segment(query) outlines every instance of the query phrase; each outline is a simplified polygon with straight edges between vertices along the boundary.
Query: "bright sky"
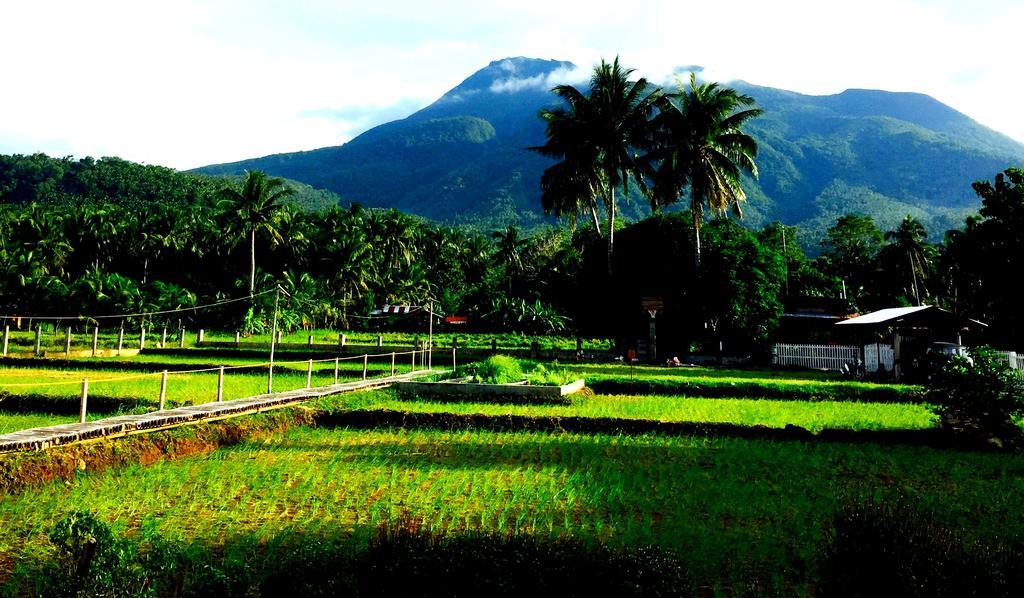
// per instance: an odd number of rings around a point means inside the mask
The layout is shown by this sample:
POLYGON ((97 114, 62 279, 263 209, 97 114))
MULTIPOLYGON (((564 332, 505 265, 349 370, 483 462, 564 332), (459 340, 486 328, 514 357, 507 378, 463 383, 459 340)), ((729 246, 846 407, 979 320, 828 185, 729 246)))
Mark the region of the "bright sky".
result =
POLYGON ((620 54, 624 62, 657 81, 680 65, 703 64, 709 78, 734 79, 815 94, 835 93, 853 87, 926 92, 993 128, 1024 141, 1024 114, 1017 105, 1024 92, 1018 31, 1024 20, 1024 3, 1019 0, 775 0, 736 0, 732 2, 527 0, 486 4, 477 0, 451 1, 187 0, 163 1, 0 0, 0 153, 46 152, 52 155, 117 155, 127 159, 182 168, 339 144, 372 125, 402 117, 423 106, 493 59, 514 56, 563 59, 588 68, 599 58, 620 54))

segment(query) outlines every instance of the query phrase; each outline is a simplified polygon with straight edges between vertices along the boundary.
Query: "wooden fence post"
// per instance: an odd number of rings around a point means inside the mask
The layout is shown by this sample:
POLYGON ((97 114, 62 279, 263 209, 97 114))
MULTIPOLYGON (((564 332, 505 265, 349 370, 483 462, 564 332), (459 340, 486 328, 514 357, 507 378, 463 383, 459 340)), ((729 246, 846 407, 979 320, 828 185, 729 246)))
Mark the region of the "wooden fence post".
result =
POLYGON ((42 337, 41 328, 41 324, 37 324, 35 338, 35 356, 37 357, 41 355, 41 335, 42 337))
POLYGON ((98 351, 98 326, 94 326, 92 338, 92 357, 97 357, 98 351))
POLYGON ((8 349, 9 341, 10 329, 9 325, 5 325, 4 330, 2 344, 2 356, 5 357, 8 355, 8 349))
POLYGON ((140 328, 140 332, 139 349, 140 351, 144 350, 145 346, 145 341, 146 331, 144 326, 140 328))
POLYGON ((159 348, 163 349, 164 348, 166 347, 167 333, 167 329, 165 326, 162 330, 160 343, 159 348))
POLYGON ((391 375, 393 378, 396 374, 396 353, 392 351, 391 356, 391 375))
POLYGON ((366 380, 368 375, 368 354, 364 354, 363 366, 362 377, 363 380, 366 380))
POLYGON ((117 355, 120 356, 122 352, 125 332, 123 324, 119 330, 117 348, 117 355))
POLYGON ((382 335, 378 335, 377 340, 377 347, 383 347, 383 337, 382 335))
POLYGON ((87 410, 88 390, 88 377, 83 379, 80 402, 80 423, 85 423, 86 421, 87 410))
POLYGON ((313 363, 313 359, 309 359, 308 364, 307 376, 306 387, 308 389, 312 387, 312 379, 313 363))
POLYGON ((161 384, 159 398, 159 410, 163 411, 165 407, 166 394, 168 377, 168 370, 162 371, 161 384))
POLYGON ((197 334, 197 345, 202 344, 204 341, 205 332, 204 329, 199 328, 197 334))
POLYGON ((179 329, 179 348, 183 349, 185 346, 185 336, 186 332, 184 327, 183 327, 179 329))
POLYGON ((235 336, 235 340, 236 348, 239 344, 240 346, 240 332, 238 331, 236 331, 235 336))
POLYGON ((217 402, 223 402, 223 394, 224 380, 225 370, 224 366, 220 366, 218 373, 217 396, 217 402))
POLYGON ((344 347, 346 343, 346 336, 344 333, 340 333, 338 337, 338 341, 339 347, 344 347))
POLYGON ((336 386, 339 380, 340 358, 336 357, 334 361, 334 371, 333 382, 336 386))
POLYGON ((283 334, 283 330, 278 329, 277 343, 279 344, 282 342, 283 334))
POLYGON ((72 328, 69 326, 66 330, 66 336, 65 355, 66 359, 70 359, 70 352, 72 332, 72 328))
POLYGON ((452 371, 453 375, 455 375, 457 371, 456 365, 456 354, 457 348, 453 346, 451 351, 452 361, 452 371))
POLYGON ((416 349, 414 344, 412 351, 411 352, 411 362, 412 370, 410 371, 415 371, 416 367, 416 349))

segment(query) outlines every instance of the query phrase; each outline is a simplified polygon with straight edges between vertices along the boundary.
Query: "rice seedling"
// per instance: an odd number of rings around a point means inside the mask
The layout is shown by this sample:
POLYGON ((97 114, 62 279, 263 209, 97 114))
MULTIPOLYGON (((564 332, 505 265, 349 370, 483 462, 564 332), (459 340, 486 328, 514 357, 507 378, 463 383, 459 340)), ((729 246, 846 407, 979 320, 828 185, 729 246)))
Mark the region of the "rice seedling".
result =
POLYGON ((814 576, 814 552, 821 539, 823 525, 842 501, 911 493, 944 525, 965 529, 977 537, 1024 538, 1024 514, 1016 507, 1024 484, 1021 455, 968 453, 899 446, 824 444, 714 438, 527 433, 334 430, 306 428, 216 451, 210 455, 98 473, 83 473, 71 484, 54 484, 0 499, 0 551, 20 558, 44 549, 46 531, 69 510, 86 507, 130 534, 149 526, 169 538, 217 545, 241 536, 269 539, 288 531, 338 530, 352 533, 402 518, 412 518, 429 531, 450 536, 476 531, 550 538, 567 538, 622 547, 655 544, 677 551, 697 580, 743 583, 753 577, 767 580, 770 590, 781 592, 814 576))

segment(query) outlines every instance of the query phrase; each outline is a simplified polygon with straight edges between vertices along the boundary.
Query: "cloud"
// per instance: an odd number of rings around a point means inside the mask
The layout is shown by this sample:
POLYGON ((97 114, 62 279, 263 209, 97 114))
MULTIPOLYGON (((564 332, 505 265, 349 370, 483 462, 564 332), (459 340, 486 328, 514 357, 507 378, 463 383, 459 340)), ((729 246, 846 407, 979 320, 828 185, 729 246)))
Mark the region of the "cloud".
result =
MULTIPOLYGON (((560 67, 546 74, 540 74, 529 77, 512 77, 496 80, 490 85, 489 90, 495 93, 512 93, 528 89, 549 90, 558 85, 569 84, 576 85, 587 81, 590 75, 589 71, 576 67, 560 67)), ((503 61, 499 66, 509 71, 504 65, 507 61, 503 61)))

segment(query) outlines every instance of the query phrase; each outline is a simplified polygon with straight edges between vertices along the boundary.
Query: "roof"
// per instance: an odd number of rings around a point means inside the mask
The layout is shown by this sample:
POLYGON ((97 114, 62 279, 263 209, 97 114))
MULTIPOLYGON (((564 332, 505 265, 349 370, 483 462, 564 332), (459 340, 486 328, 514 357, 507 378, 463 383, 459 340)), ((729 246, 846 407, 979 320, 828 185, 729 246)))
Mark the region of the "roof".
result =
POLYGON ((864 315, 837 322, 836 325, 875 325, 896 324, 908 317, 915 314, 919 314, 928 320, 917 320, 920 324, 941 325, 953 325, 964 328, 987 327, 986 323, 976 320, 960 316, 936 306, 925 305, 921 306, 882 309, 864 315), (922 312, 928 312, 927 316, 922 312))
POLYGON ((863 325, 878 324, 887 322, 897 320, 913 313, 929 309, 934 306, 921 306, 894 308, 886 308, 860 316, 854 317, 837 323, 837 325, 863 325))

